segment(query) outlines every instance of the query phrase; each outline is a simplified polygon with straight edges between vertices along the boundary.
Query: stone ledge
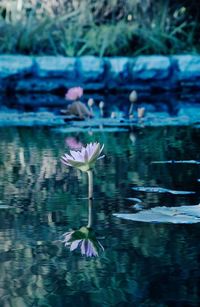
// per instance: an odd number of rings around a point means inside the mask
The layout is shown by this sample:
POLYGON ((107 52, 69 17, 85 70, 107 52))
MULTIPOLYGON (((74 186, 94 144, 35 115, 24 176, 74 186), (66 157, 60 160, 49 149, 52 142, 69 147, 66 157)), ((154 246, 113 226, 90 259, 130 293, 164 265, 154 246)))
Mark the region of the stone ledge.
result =
POLYGON ((73 86, 80 86, 89 91, 102 91, 106 90, 129 91, 132 89, 150 91, 168 91, 172 89, 180 90, 184 87, 190 89, 198 89, 200 86, 200 56, 186 55, 162 56, 158 55, 142 56, 131 58, 124 57, 100 58, 93 56, 85 56, 76 58, 59 56, 41 56, 5 55, 0 55, 0 92, 46 92, 63 91, 73 86))
POLYGON ((175 60, 177 65, 176 76, 179 81, 187 81, 196 80, 200 81, 200 56, 186 55, 181 55, 177 56, 174 56, 171 58, 175 60))
POLYGON ((100 82, 104 81, 105 66, 105 62, 104 59, 92 56, 85 56, 77 58, 77 68, 78 78, 83 82, 100 82))
POLYGON ((76 58, 70 57, 67 58, 62 56, 57 57, 53 56, 41 56, 39 57, 35 57, 36 69, 36 76, 44 78, 59 77, 61 77, 75 80, 77 76, 76 73, 76 58))
POLYGON ((151 80, 161 80, 166 79, 169 77, 170 73, 170 67, 171 63, 169 58, 164 56, 139 56, 132 65, 131 72, 132 81, 133 80, 143 80, 147 81, 151 80))
POLYGON ((34 64, 33 59, 32 57, 19 55, 18 56, 6 55, 0 55, 0 79, 8 78, 11 77, 18 76, 22 77, 24 75, 28 73, 32 73, 34 64))

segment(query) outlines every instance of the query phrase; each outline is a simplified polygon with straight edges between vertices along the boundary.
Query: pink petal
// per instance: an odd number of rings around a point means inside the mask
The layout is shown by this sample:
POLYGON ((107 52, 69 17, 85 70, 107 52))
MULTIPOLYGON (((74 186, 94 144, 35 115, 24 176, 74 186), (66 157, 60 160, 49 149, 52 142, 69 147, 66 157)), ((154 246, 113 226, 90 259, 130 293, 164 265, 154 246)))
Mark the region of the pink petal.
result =
POLYGON ((66 92, 65 98, 71 100, 76 100, 82 96, 83 94, 83 89, 80 87, 73 87, 75 88, 70 88, 67 93, 66 92))

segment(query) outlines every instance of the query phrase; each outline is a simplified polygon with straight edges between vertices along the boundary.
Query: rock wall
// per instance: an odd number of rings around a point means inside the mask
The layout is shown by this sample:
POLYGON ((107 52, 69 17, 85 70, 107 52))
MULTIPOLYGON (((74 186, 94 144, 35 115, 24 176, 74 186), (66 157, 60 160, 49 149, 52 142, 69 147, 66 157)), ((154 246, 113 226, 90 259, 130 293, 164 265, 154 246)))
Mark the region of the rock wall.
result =
POLYGON ((92 56, 87 56, 76 58, 71 57, 39 56, 35 57, 18 55, 0 55, 0 92, 31 92, 35 93, 50 92, 61 92, 73 86, 82 86, 85 90, 92 91, 104 91, 108 90, 117 91, 129 91, 133 89, 157 92, 187 89, 191 90, 200 88, 200 56, 185 55, 165 56, 154 55, 150 56, 140 56, 133 58, 122 57, 110 58, 100 58, 92 56))

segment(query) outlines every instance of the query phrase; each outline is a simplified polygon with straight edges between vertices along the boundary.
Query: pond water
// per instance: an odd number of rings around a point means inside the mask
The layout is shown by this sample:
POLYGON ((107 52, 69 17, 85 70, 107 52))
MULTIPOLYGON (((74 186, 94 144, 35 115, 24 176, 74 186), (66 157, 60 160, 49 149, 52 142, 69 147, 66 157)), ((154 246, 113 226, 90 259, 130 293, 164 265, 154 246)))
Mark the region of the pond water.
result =
POLYGON ((200 242, 199 238, 200 224, 189 225, 144 223, 118 219, 113 213, 133 213, 137 210, 133 206, 135 202, 127 198, 139 198, 144 209, 163 205, 168 206, 195 205, 199 203, 200 197, 199 190, 200 164, 151 163, 152 161, 185 160, 200 160, 199 142, 200 132, 199 128, 179 127, 141 128, 126 132, 109 133, 105 132, 68 134, 45 128, 0 128, 0 237, 0 306, 22 307, 27 306, 149 306, 200 306, 200 242), (105 159, 98 161, 94 178, 93 227, 97 237, 105 249, 98 257, 89 258, 81 255, 80 250, 72 252, 60 241, 65 232, 87 225, 88 219, 87 188, 87 178, 85 174, 60 164, 60 157, 67 151, 66 140, 69 136, 77 137, 83 144, 94 140, 105 144, 105 159), (171 190, 194 191, 196 194, 178 195, 159 193, 147 193, 131 189, 140 186, 166 188, 171 190))

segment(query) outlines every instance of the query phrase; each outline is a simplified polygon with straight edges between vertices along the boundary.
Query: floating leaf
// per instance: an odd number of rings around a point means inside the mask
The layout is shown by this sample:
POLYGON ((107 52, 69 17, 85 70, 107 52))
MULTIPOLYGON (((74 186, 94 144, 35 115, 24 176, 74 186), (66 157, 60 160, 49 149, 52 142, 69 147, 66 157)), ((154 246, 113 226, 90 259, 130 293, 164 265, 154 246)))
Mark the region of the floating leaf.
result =
POLYGON ((164 223, 186 224, 199 223, 200 221, 200 205, 196 205, 198 206, 191 206, 169 207, 157 207, 139 212, 134 214, 126 214, 128 213, 122 214, 114 214, 116 217, 129 220, 143 222, 164 223))
POLYGON ((133 201, 139 203, 141 203, 143 201, 138 198, 127 198, 127 200, 133 201))
POLYGON ((200 218, 200 205, 197 205, 193 206, 188 206, 170 207, 164 207, 166 206, 157 207, 150 209, 153 210, 155 212, 157 212, 167 214, 177 214, 177 213, 186 215, 200 218))
POLYGON ((150 163, 155 164, 200 164, 200 161, 196 160, 167 160, 165 161, 153 161, 150 163))
POLYGON ((56 132, 57 133, 62 133, 67 134, 71 133, 84 132, 89 132, 87 133, 94 132, 92 133, 101 132, 113 133, 118 132, 126 132, 129 130, 124 128, 117 128, 113 127, 115 128, 103 127, 84 127, 67 127, 65 128, 56 128, 52 130, 56 132))
POLYGON ((195 192, 191 191, 180 191, 172 190, 164 188, 158 187, 133 187, 132 189, 136 191, 150 193, 168 193, 176 195, 182 195, 195 194, 195 192))
POLYGON ((140 204, 136 204, 130 207, 134 209, 138 211, 139 211, 143 210, 143 206, 140 204))

